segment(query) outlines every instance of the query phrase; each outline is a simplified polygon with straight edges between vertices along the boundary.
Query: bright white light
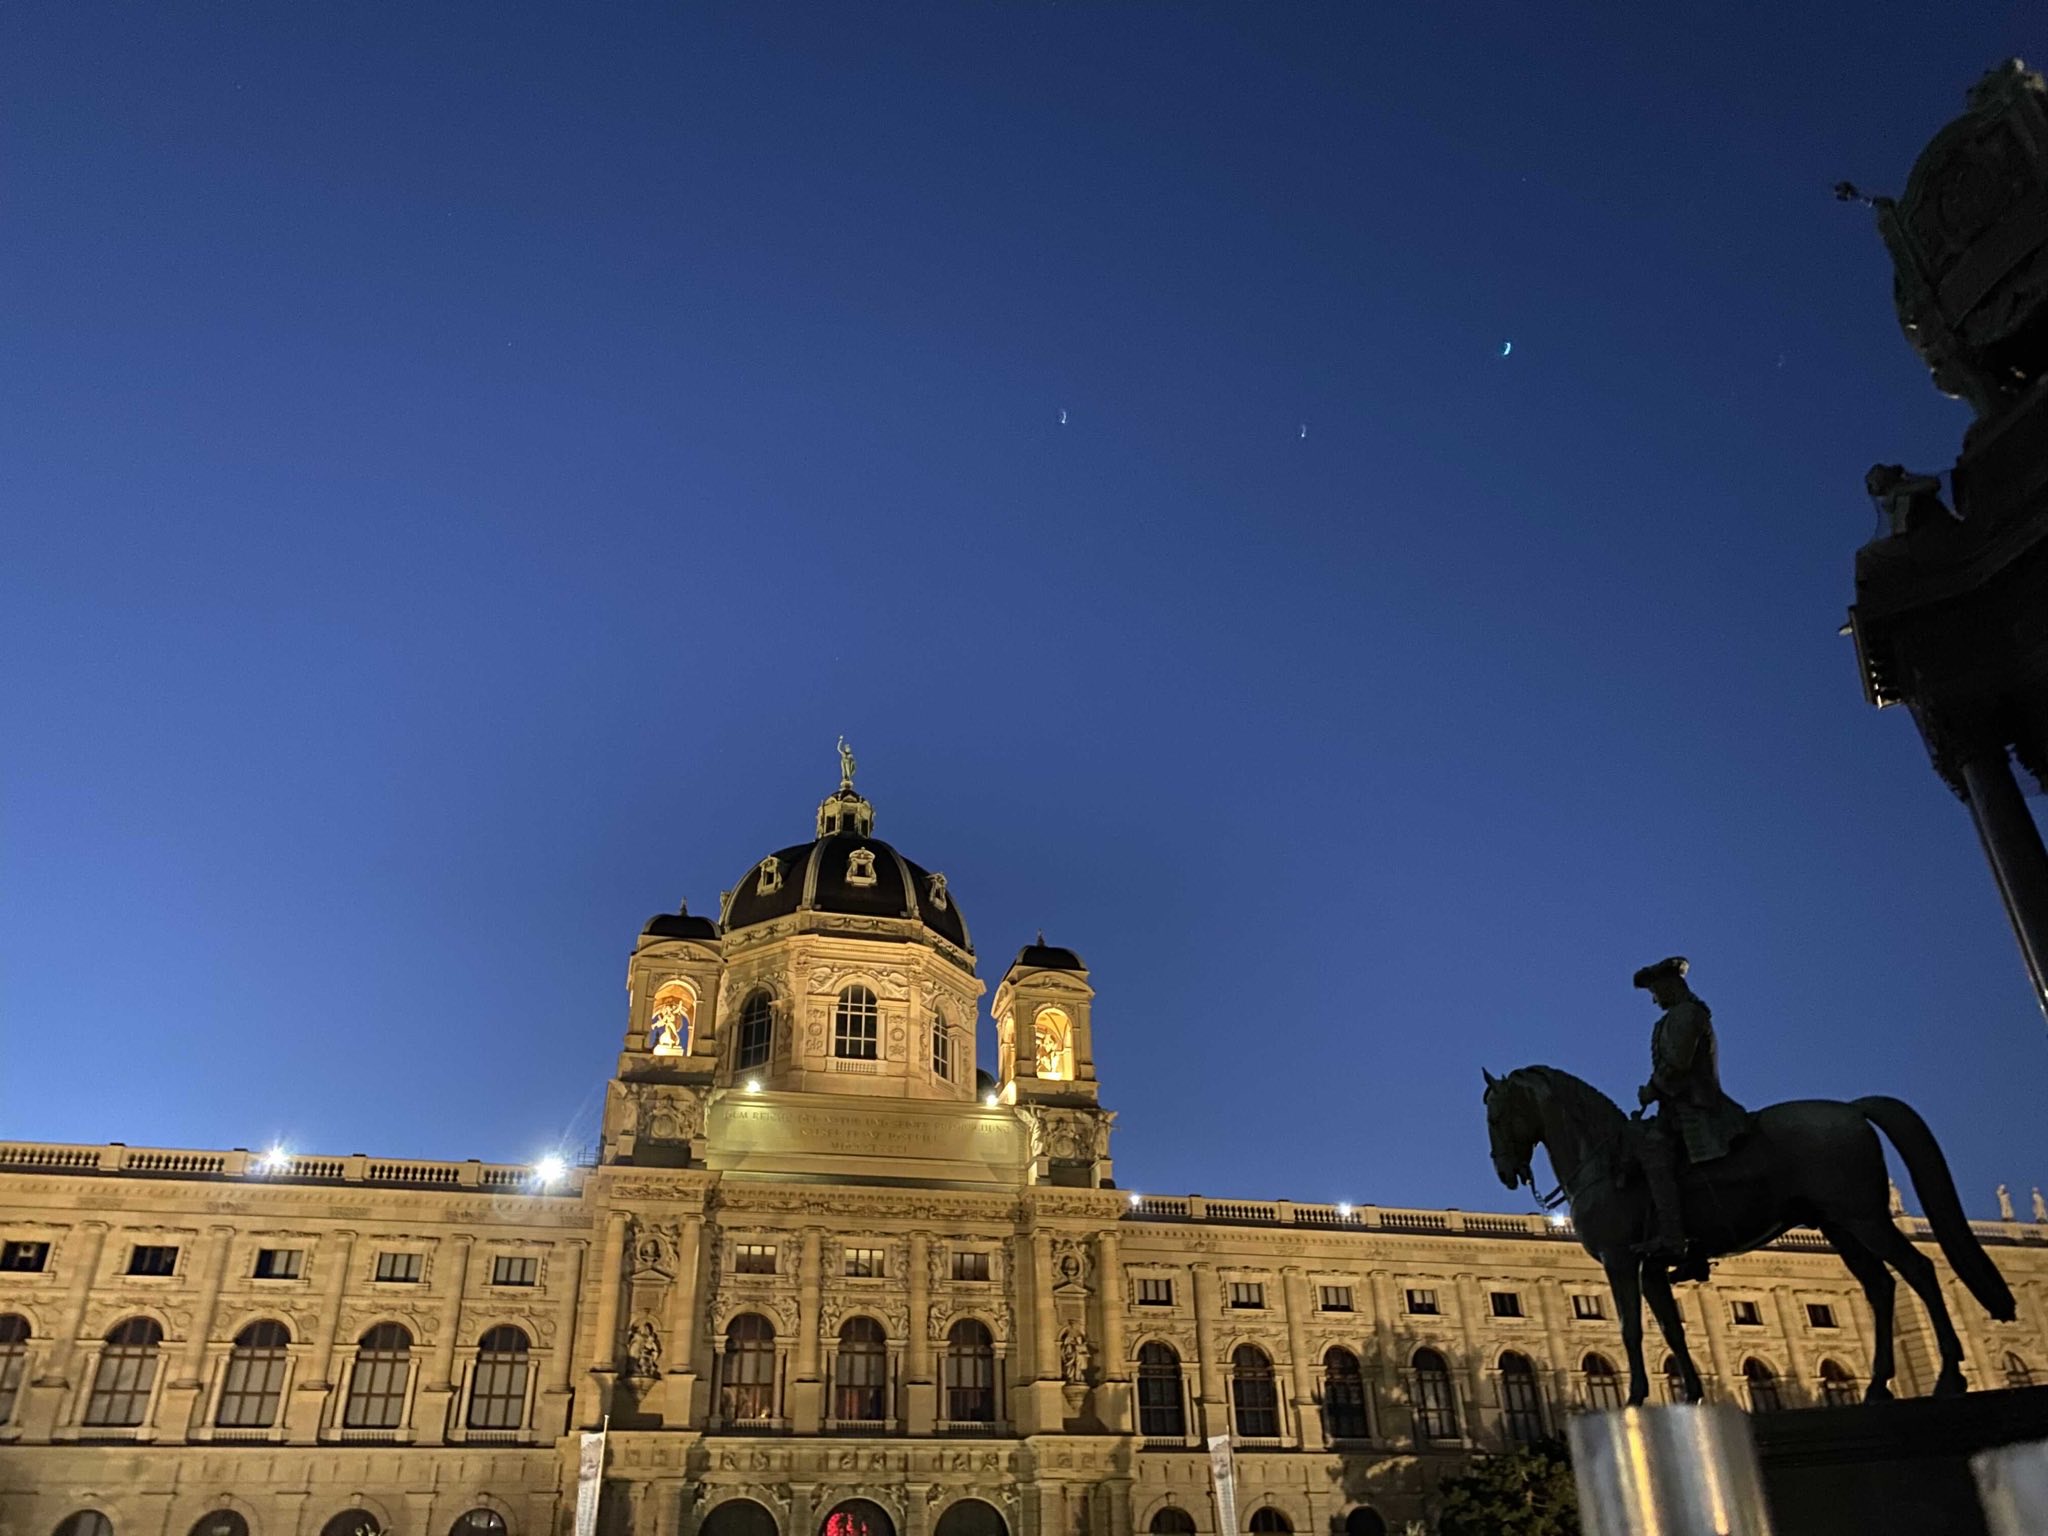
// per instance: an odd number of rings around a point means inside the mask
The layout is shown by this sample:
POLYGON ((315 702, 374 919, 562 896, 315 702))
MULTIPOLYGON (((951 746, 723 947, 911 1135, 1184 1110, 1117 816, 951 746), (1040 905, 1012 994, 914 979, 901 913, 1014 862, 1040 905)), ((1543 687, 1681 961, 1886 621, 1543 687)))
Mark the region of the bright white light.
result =
POLYGON ((543 1186, 551 1186, 558 1183, 567 1175, 567 1165, 560 1156, 551 1154, 540 1159, 534 1166, 534 1175, 543 1186))
POLYGON ((762 1084, 758 1078, 748 1078, 744 1085, 746 1091, 750 1093, 758 1093, 762 1091, 762 1084))
POLYGON ((1568 1213, 1561 1211, 1549 1213, 1547 1220, 1552 1227, 1560 1228, 1566 1226, 1570 1219, 1568 1213))
POLYGON ((291 1154, 283 1146, 273 1146, 260 1155, 258 1162, 259 1172, 274 1174, 289 1172, 292 1163, 291 1154))
POLYGON ((1131 1192, 1128 1197, 1128 1202, 1130 1206, 1135 1207, 1139 1206, 1143 1198, 1141 1194, 1137 1192, 1131 1192))
POLYGON ((986 1107, 997 1107, 1000 1098, 996 1092, 991 1091, 985 1095, 983 1101, 986 1107))
POLYGON ((1349 1219, 1352 1214, 1353 1208, 1349 1202, 1340 1202, 1336 1208, 1340 1219, 1349 1219))

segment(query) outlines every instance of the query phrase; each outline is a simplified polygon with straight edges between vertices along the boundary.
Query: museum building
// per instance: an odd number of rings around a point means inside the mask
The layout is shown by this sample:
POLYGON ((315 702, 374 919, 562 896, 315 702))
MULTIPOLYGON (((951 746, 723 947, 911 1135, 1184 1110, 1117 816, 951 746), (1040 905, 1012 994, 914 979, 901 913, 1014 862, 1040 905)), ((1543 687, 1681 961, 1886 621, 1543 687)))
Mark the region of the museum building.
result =
MULTIPOLYGON (((557 1536, 572 1528, 581 1432, 607 1426, 600 1529, 660 1536, 1220 1536, 1206 1438, 1232 1440, 1237 1533, 1366 1536, 1427 1530, 1437 1484, 1473 1456, 1559 1431, 1565 1414, 1620 1404, 1622 1343, 1602 1275, 1561 1224, 1533 1215, 1130 1194, 1112 1180, 1111 1113, 1098 1098, 1090 974, 1072 949, 1026 944, 995 983, 996 1062, 975 1060, 983 986, 966 920, 946 879, 881 842, 849 767, 806 840, 766 855, 725 895, 718 922, 682 911, 649 920, 628 961, 628 1016, 594 1163, 575 1168, 82 1145, 0 1143, 0 1536, 557 1536)), ((1685 1316, 1711 1395, 1763 1412, 1855 1399, 1871 1344, 1861 1292, 1816 1235, 1796 1232, 1683 1291, 1685 1316)), ((1943 1268, 1975 1385, 2028 1384, 2048 1368, 2048 1223, 1975 1223, 2020 1298, 2020 1323, 1991 1323, 1943 1268)), ((1923 1317, 1901 1306, 1901 1390, 1926 1390, 1936 1370, 1923 1317)))

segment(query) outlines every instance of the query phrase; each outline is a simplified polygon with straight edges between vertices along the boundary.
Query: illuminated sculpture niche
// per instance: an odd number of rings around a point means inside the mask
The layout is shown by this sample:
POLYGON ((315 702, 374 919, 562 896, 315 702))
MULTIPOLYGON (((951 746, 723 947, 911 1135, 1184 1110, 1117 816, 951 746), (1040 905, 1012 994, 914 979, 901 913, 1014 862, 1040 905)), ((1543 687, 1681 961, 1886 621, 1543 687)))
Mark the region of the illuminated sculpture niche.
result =
POLYGON ((1034 1020, 1036 1076, 1042 1080, 1063 1081, 1071 1080, 1074 1074, 1071 1026, 1066 1014, 1058 1008, 1048 1007, 1039 1010, 1034 1020))
POLYGON ((655 995, 650 1018, 649 1045, 654 1056, 687 1055, 694 1024, 695 997, 684 982, 670 981, 662 986, 655 995))

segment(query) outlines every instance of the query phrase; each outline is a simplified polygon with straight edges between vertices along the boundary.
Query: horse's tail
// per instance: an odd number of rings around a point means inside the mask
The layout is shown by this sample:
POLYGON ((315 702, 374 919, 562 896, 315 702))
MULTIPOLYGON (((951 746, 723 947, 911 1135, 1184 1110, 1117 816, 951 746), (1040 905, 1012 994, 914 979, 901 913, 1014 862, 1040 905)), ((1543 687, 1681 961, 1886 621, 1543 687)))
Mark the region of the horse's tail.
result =
POLYGON ((1902 1158, 1942 1253, 1972 1295, 1998 1320, 2011 1321, 2015 1316, 2014 1298, 2006 1282, 1977 1239, 1963 1211, 1947 1163, 1931 1131, 1916 1111, 1898 1099, 1873 1095, 1853 1101, 1853 1105, 1890 1140, 1902 1158))

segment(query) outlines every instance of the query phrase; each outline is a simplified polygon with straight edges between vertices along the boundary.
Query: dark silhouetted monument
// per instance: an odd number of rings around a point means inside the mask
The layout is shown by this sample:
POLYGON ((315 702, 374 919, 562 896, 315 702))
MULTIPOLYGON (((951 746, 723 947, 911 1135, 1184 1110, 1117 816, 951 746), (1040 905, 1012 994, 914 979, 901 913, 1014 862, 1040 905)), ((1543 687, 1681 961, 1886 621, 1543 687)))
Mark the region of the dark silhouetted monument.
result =
MULTIPOLYGON (((1878 464, 1865 482, 1883 517, 1878 535, 1857 552, 1851 624, 1867 699, 1879 708, 1903 703, 1915 720, 1937 772, 1970 809, 2044 1013, 2048 1013, 2048 857, 2014 771, 2015 758, 2037 791, 2048 791, 2048 89, 2016 59, 1990 72, 1969 92, 1967 112, 1938 133, 1919 157, 1899 198, 1869 198, 1895 269, 1895 302, 1902 326, 1943 392, 1966 401, 1974 412, 1943 496, 1940 476, 1878 464)), ((1862 198, 1846 183, 1839 195, 1862 198)))

